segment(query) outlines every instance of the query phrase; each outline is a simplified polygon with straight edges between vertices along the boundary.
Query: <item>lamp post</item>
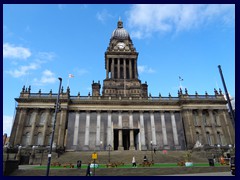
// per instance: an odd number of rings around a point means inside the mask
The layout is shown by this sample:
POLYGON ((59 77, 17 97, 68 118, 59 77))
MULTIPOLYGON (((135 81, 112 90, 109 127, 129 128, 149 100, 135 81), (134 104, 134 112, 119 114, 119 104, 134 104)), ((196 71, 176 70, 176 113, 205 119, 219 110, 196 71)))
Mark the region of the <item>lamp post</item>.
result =
POLYGON ((219 161, 219 157, 220 159, 219 153, 220 155, 219 151, 220 153, 220 144, 217 144, 218 152, 217 159, 218 157, 218 163, 219 161))
POLYGON ((232 144, 231 146, 231 144, 227 145, 229 146, 229 153, 230 157, 227 158, 230 158, 231 156, 232 144))
POLYGON ((153 145, 151 140, 150 144, 151 142, 151 153, 152 163, 153 161, 153 145))
POLYGON ((51 159, 52 148, 53 144, 54 136, 56 121, 57 114, 59 107, 59 99, 61 87, 62 82, 62 78, 58 77, 60 78, 58 78, 60 81, 59 87, 58 94, 55 107, 54 120, 54 122, 52 130, 52 135, 51 139, 50 148, 48 156, 48 161, 46 175, 47 177, 49 174, 51 159))
POLYGON ((108 161, 110 164, 110 151, 111 145, 109 143, 108 148, 109 146, 108 153, 108 161))
POLYGON ((235 128, 235 114, 234 114, 231 102, 229 96, 226 85, 224 79, 223 74, 221 68, 221 67, 222 66, 218 65, 219 70, 222 81, 224 88, 228 104, 228 105, 230 112, 232 120, 233 125, 235 128))

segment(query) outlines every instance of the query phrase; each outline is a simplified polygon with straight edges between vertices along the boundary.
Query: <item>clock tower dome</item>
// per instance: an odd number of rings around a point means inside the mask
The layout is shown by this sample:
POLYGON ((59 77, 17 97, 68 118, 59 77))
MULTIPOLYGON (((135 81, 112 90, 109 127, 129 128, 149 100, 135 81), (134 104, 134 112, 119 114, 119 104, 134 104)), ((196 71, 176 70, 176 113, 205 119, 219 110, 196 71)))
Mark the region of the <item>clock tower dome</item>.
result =
POLYGON ((148 92, 148 88, 146 83, 142 84, 138 78, 138 74, 137 63, 138 53, 135 48, 133 44, 129 34, 123 27, 123 23, 120 19, 117 24, 117 28, 113 31, 107 51, 105 53, 105 60, 106 78, 103 83, 103 89, 102 96, 111 96, 116 97, 120 96, 139 97, 147 97, 148 92))

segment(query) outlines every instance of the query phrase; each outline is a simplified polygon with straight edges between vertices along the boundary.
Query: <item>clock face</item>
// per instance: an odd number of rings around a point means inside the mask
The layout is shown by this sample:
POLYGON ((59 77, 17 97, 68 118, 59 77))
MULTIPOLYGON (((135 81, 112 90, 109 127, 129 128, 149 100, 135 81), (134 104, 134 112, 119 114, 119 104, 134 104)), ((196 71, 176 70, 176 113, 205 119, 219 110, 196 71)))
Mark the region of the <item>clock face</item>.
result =
POLYGON ((123 49, 125 47, 125 43, 121 42, 120 41, 117 45, 119 49, 123 49))

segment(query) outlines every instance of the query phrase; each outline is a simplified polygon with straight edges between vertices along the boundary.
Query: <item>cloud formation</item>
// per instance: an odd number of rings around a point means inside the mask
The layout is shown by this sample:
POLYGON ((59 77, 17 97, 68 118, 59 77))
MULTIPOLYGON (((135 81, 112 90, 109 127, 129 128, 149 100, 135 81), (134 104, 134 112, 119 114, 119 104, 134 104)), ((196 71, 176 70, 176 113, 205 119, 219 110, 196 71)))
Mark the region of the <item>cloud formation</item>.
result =
POLYGON ((139 74, 146 73, 153 73, 156 71, 154 70, 153 69, 148 67, 149 66, 141 65, 143 66, 138 66, 138 72, 139 74))
POLYGON ((27 74, 28 74, 29 70, 35 70, 39 68, 40 67, 39 64, 35 63, 31 63, 28 65, 23 65, 18 68, 18 69, 6 71, 6 73, 10 74, 12 77, 17 78, 18 78, 27 74))
POLYGON ((24 60, 30 57, 31 55, 31 51, 27 48, 22 47, 13 45, 14 44, 4 43, 3 46, 3 58, 18 59, 24 59, 24 60))
POLYGON ((102 10, 101 12, 97 12, 97 16, 96 14, 97 19, 103 23, 105 23, 106 20, 110 18, 114 18, 113 17, 106 9, 102 10))
POLYGON ((208 5, 200 4, 183 4, 185 5, 177 4, 138 4, 133 6, 127 13, 129 18, 127 22, 131 30, 131 37, 139 38, 143 38, 151 36, 155 32, 161 33, 170 32, 178 32, 195 28, 197 28, 210 22, 217 17, 224 24, 234 24, 234 16, 235 12, 234 5, 222 4, 206 4, 208 5))
POLYGON ((42 73, 42 77, 39 79, 35 78, 33 81, 35 85, 39 85, 50 84, 55 83, 57 80, 57 78, 56 78, 54 73, 49 70, 44 70, 42 73))

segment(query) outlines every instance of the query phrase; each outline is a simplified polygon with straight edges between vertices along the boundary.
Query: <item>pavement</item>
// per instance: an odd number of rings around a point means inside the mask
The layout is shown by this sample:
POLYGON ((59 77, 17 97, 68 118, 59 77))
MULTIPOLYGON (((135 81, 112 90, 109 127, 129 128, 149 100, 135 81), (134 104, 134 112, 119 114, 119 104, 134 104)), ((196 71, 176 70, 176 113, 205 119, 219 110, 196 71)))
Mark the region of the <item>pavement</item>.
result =
POLYGON ((167 176, 233 176, 230 171, 228 172, 220 172, 206 173, 202 173, 188 174, 180 174, 168 175, 164 175, 167 176))

